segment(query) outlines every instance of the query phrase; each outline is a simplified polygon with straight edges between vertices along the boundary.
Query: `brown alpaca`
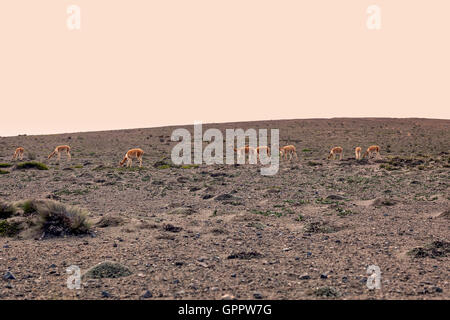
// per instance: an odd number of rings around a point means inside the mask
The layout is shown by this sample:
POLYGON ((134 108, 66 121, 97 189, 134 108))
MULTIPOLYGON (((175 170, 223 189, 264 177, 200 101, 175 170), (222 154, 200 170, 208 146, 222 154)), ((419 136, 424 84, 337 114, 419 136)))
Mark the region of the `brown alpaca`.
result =
POLYGON ((380 151, 380 147, 376 145, 371 145, 364 154, 362 158, 365 158, 367 156, 370 158, 374 153, 376 158, 381 158, 379 151, 380 151))
POLYGON ((251 156, 252 157, 256 157, 256 153, 257 153, 256 149, 250 146, 243 146, 245 147, 238 148, 234 148, 234 150, 237 154, 238 159, 242 157, 245 159, 245 155, 249 154, 249 160, 251 156))
POLYGON ((260 154, 266 154, 269 158, 270 156, 270 147, 266 146, 260 146, 256 148, 256 152, 258 156, 258 159, 260 159, 260 154))
POLYGON ((57 146, 54 150, 48 157, 48 159, 52 158, 53 156, 57 154, 57 158, 59 162, 60 161, 61 153, 64 152, 66 153, 69 161, 71 160, 71 156, 70 151, 71 150, 70 146, 66 145, 60 145, 62 146, 57 146))
POLYGON ((292 159, 294 155, 297 161, 298 160, 298 156, 296 151, 296 147, 292 145, 288 145, 281 148, 280 149, 280 156, 286 160, 287 160, 289 154, 289 160, 293 160, 292 159))
POLYGON ((332 159, 334 160, 336 159, 336 155, 338 154, 340 155, 339 160, 342 160, 343 156, 343 148, 341 147, 336 147, 332 148, 328 157, 328 159, 334 158, 332 159))
POLYGON ((13 154, 13 159, 11 160, 15 160, 18 159, 23 160, 24 150, 26 150, 22 147, 18 147, 15 151, 14 156, 13 154))
POLYGON ((135 158, 138 160, 139 160, 139 167, 142 167, 142 159, 144 152, 142 149, 138 148, 133 148, 135 149, 130 149, 125 155, 122 161, 120 161, 119 166, 123 166, 125 162, 127 162, 126 167, 131 167, 132 163, 132 159, 135 158))
POLYGON ((356 147, 355 150, 355 156, 356 160, 360 160, 361 158, 361 147, 356 147))

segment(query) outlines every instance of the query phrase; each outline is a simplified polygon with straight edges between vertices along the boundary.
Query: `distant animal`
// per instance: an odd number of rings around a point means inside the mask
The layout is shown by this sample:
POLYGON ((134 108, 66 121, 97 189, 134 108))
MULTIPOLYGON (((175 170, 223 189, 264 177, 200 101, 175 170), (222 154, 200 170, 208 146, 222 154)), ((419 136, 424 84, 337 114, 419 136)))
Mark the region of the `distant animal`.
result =
POLYGON ((144 152, 142 149, 138 148, 133 148, 135 149, 130 149, 125 155, 123 159, 119 162, 119 166, 123 166, 127 161, 126 167, 131 167, 132 163, 132 159, 135 158, 139 161, 139 167, 142 167, 142 163, 143 159, 142 159, 144 152))
POLYGON ((12 161, 13 160, 14 160, 18 159, 23 160, 24 150, 26 150, 22 147, 18 147, 18 149, 17 147, 14 153, 12 161))
POLYGON ((280 149, 280 156, 286 160, 287 160, 289 154, 289 160, 293 160, 292 159, 294 155, 297 161, 298 160, 298 156, 296 151, 296 147, 293 145, 288 145, 281 148, 280 149))
POLYGON ((238 159, 244 157, 245 159, 245 155, 249 154, 249 158, 251 157, 255 157, 257 156, 257 152, 256 149, 250 146, 243 146, 245 147, 238 148, 234 148, 234 150, 237 154, 238 159))
POLYGON ((329 159, 333 158, 334 161, 336 159, 336 155, 339 154, 339 160, 342 160, 343 156, 343 148, 341 147, 333 147, 331 150, 329 155, 328 158, 329 159))
POLYGON ((48 159, 52 158, 55 155, 57 155, 58 162, 59 161, 61 157, 61 153, 64 152, 66 153, 69 161, 71 160, 71 156, 70 151, 71 150, 70 146, 66 145, 59 145, 61 146, 57 146, 54 150, 48 157, 48 159))
POLYGON ((361 147, 356 147, 355 150, 355 156, 356 160, 360 160, 361 158, 361 147))
POLYGON ((380 153, 380 147, 377 145, 372 145, 367 149, 362 158, 365 158, 367 156, 370 158, 374 153, 376 158, 381 158, 380 153))
POLYGON ((256 152, 258 156, 258 159, 260 159, 260 154, 266 154, 269 158, 270 156, 270 147, 266 146, 260 146, 256 148, 256 152))

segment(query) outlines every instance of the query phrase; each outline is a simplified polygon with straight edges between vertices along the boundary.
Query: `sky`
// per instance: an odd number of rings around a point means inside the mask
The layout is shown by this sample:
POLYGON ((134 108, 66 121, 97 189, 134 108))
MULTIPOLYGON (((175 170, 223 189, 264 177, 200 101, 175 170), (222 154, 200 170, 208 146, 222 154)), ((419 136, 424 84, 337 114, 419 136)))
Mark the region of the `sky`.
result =
POLYGON ((0 4, 0 137, 24 134, 45 134, 191 124, 195 121, 206 123, 282 119, 347 117, 418 117, 450 119, 450 63, 449 20, 450 1, 446 0, 341 0, 226 0, 127 0, 3 0, 0 4), (376 11, 367 9, 376 4, 376 11))

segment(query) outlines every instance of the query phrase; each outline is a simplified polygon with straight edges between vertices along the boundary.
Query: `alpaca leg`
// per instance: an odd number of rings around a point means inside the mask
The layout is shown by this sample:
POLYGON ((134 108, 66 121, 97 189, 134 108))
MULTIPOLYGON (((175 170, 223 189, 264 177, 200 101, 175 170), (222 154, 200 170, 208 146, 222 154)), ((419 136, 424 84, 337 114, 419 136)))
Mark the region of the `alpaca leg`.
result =
POLYGON ((67 155, 70 162, 71 160, 71 155, 69 151, 67 151, 67 155))
POLYGON ((59 163, 60 160, 60 152, 58 152, 58 156, 57 159, 59 163))
POLYGON ((139 167, 142 167, 142 157, 140 157, 139 160, 139 167))

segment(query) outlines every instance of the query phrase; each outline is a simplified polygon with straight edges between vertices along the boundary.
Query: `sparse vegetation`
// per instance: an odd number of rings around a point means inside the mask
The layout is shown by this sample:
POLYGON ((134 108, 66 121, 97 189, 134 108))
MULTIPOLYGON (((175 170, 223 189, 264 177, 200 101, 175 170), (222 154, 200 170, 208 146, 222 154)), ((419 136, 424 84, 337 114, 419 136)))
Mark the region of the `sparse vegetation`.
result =
POLYGON ((26 162, 20 163, 15 166, 15 169, 20 170, 31 169, 46 170, 50 169, 44 164, 39 162, 31 161, 26 162))
POLYGON ((7 203, 1 200, 0 201, 0 219, 6 219, 16 214, 17 209, 16 208, 14 205, 7 203))

